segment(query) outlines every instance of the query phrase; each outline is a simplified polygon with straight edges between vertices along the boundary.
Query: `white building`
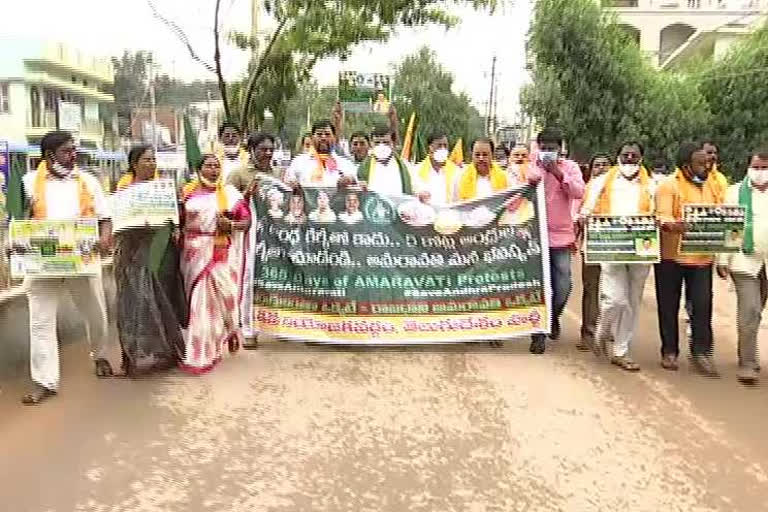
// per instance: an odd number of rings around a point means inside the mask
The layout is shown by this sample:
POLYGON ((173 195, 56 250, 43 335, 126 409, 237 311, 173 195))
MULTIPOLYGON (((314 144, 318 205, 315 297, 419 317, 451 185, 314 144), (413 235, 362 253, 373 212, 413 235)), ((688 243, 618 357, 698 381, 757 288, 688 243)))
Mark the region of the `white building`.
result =
POLYGON ((113 83, 114 73, 110 59, 87 56, 62 44, 17 40, 0 40, 0 137, 18 145, 37 144, 46 132, 56 129, 66 129, 74 133, 82 147, 97 149, 103 148, 104 126, 100 113, 100 106, 114 102, 113 95, 105 91, 113 83))
POLYGON ((724 54, 734 41, 754 30, 768 9, 768 0, 611 0, 604 4, 618 15, 619 21, 635 38, 644 52, 657 67, 671 68, 694 56, 717 58, 724 54))

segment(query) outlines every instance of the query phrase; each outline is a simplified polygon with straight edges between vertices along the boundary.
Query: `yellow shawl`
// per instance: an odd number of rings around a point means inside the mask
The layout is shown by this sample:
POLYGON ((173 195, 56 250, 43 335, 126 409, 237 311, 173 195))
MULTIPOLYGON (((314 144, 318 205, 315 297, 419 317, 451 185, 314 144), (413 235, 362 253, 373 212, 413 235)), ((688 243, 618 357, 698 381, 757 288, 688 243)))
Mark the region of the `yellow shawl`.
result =
MULTIPOLYGON (((459 182, 459 200, 470 200, 476 198, 477 194, 477 180, 478 172, 474 164, 470 164, 466 169, 462 175, 459 182)), ((495 192, 508 189, 507 173, 497 164, 492 162, 489 175, 492 190, 495 192)))
MULTIPOLYGON (((442 168, 442 172, 445 173, 446 179, 446 198, 448 202, 451 202, 453 198, 453 189, 455 181, 455 176, 459 169, 453 161, 447 160, 442 168)), ((418 173, 421 183, 428 184, 430 179, 430 173, 432 169, 432 164, 431 160, 428 156, 419 166, 418 173)))
MULTIPOLYGON (((602 189, 596 203, 593 213, 597 215, 608 215, 611 211, 611 191, 615 180, 619 173, 618 167, 614 166, 608 172, 602 189)), ((641 189, 638 207, 638 213, 646 215, 652 213, 652 204, 649 173, 642 165, 639 171, 639 180, 641 189)))
MULTIPOLYGON (((701 201, 695 198, 698 196, 698 187, 689 180, 681 169, 677 168, 674 174, 676 182, 677 194, 675 194, 673 206, 673 214, 676 219, 682 219, 682 206, 686 204, 694 204, 701 201)), ((727 189, 727 179, 718 171, 713 169, 710 172, 707 179, 702 185, 702 192, 709 191, 712 198, 712 203, 717 204, 722 204, 725 198, 725 194, 727 189)))
MULTIPOLYGON (((42 159, 38 167, 34 185, 34 195, 32 205, 32 219, 47 219, 47 182, 49 171, 46 160, 42 159)), ((95 216, 95 211, 93 197, 79 171, 76 167, 73 172, 77 178, 80 210, 80 218, 91 218, 95 216)))
MULTIPOLYGON (((222 184, 221 174, 216 183, 215 192, 218 212, 223 213, 227 211, 227 199, 223 183, 222 184)), ((182 193, 183 202, 185 201, 196 191, 204 186, 198 176, 184 186, 182 193)), ((215 245, 221 247, 226 246, 228 242, 228 236, 224 235, 217 235, 215 238, 215 245)))

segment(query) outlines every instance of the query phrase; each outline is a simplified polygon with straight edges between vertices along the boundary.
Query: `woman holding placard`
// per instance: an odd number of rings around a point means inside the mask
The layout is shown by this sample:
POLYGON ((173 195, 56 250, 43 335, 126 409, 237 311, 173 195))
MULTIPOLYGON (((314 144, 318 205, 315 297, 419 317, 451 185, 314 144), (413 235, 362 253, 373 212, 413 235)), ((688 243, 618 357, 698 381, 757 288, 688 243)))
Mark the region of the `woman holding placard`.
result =
MULTIPOLYGON (((125 228, 116 233, 116 248, 114 258, 115 278, 117 286, 117 323, 122 350, 123 368, 126 376, 137 376, 154 370, 174 368, 181 359, 183 352, 182 326, 186 323, 186 302, 178 264, 178 251, 172 231, 166 226, 154 227, 144 226, 125 228)), ((118 193, 147 182, 157 179, 155 155, 151 145, 141 145, 131 149, 128 156, 129 168, 117 185, 118 193)), ((121 194, 121 200, 129 199, 129 194, 121 194)))

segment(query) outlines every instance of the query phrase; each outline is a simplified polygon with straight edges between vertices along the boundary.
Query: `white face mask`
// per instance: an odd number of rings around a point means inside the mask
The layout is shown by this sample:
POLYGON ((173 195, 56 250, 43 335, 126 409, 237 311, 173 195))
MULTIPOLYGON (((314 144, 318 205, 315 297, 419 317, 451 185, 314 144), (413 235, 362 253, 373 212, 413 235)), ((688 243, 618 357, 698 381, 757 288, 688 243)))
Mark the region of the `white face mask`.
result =
POLYGON ((539 157, 541 161, 545 163, 548 162, 554 162, 558 160, 558 156, 559 156, 558 152, 552 151, 543 151, 539 153, 539 157))
POLYGON ((385 161, 389 159, 392 154, 392 147, 387 144, 377 144, 373 150, 373 154, 377 161, 385 161))
POLYGON ((757 186, 761 187, 768 184, 768 170, 749 168, 748 171, 748 176, 751 183, 757 186))
POLYGON ((619 164, 619 169, 622 175, 626 178, 633 178, 638 173, 640 168, 639 164, 619 164))
POLYGON ((233 145, 229 146, 224 146, 223 151, 226 156, 230 157, 234 157, 238 155, 239 153, 239 146, 237 145, 233 145))
POLYGON ((433 152, 433 158, 436 162, 440 163, 444 163, 447 159, 449 154, 447 149, 446 148, 442 148, 437 150, 433 152))
POLYGON ((57 176, 61 178, 66 178, 72 173, 73 169, 65 167, 58 162, 54 162, 51 171, 57 176))

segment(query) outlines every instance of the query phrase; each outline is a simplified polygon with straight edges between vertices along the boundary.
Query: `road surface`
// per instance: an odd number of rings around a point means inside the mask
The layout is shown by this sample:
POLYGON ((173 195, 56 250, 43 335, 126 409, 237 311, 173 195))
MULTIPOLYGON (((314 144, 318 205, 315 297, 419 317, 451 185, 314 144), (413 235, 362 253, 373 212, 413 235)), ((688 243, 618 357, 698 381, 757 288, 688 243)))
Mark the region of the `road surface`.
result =
POLYGON ((63 387, 59 396, 43 406, 29 409, 17 403, 25 382, 4 383, 0 401, 0 504, 8 512, 199 512, 389 511, 393 512, 590 511, 768 511, 768 388, 745 388, 736 382, 733 294, 718 283, 716 338, 722 380, 711 380, 692 374, 684 360, 680 371, 672 374, 658 367, 658 335, 650 277, 635 352, 643 372, 631 375, 574 349, 578 329, 579 293, 572 297, 564 322, 564 336, 543 356, 530 356, 527 341, 508 342, 500 350, 481 345, 411 348, 340 348, 264 342, 259 351, 240 353, 206 377, 189 377, 178 373, 137 381, 97 381, 91 374, 84 344, 67 347, 63 356, 63 387))

